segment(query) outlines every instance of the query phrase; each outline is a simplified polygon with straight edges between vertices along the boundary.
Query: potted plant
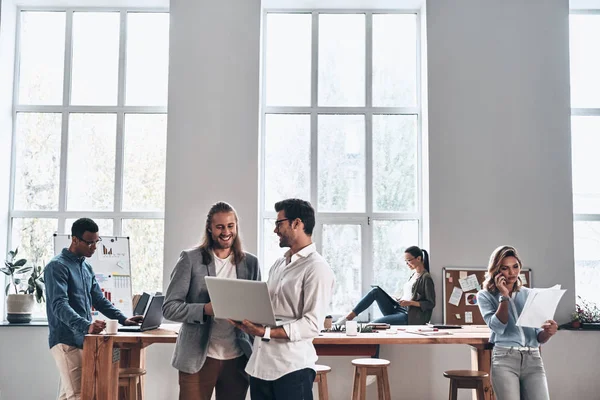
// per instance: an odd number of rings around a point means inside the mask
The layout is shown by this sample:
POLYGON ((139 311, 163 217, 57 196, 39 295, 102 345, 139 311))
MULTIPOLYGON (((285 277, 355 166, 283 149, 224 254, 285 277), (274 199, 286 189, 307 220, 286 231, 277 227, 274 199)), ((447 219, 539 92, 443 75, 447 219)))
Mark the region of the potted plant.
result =
POLYGON ((27 259, 21 259, 15 260, 18 253, 18 248, 13 251, 9 251, 5 263, 5 267, 0 269, 3 273, 9 277, 9 281, 6 287, 5 292, 7 296, 7 320, 11 323, 27 323, 31 321, 32 312, 35 302, 33 295, 22 289, 20 294, 19 289, 22 280, 17 276, 32 271, 32 267, 25 266, 27 259), (14 293, 8 293, 14 291, 14 293))
POLYGON ((571 320, 571 327, 575 329, 579 329, 581 326, 581 322, 580 317, 577 311, 575 312, 573 312, 571 320))

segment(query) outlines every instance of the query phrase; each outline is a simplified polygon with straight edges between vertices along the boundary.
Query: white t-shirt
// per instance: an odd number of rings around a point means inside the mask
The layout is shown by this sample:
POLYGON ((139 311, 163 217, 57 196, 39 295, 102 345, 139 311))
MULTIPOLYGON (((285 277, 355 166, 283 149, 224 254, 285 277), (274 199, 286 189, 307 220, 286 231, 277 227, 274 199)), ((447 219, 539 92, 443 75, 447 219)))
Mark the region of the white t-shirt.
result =
POLYGON ((419 274, 415 273, 414 273, 409 280, 404 284, 402 296, 401 296, 400 300, 404 300, 408 301, 412 300, 412 289, 417 280, 420 276, 419 274))
MULTIPOLYGON (((221 319, 213 319, 212 326, 207 356, 215 359, 224 360, 228 360, 236 358, 243 354, 242 350, 236 343, 236 339, 235 328, 229 321, 221 319)), ((215 264, 216 276, 220 278, 233 279, 237 279, 236 267, 232 262, 233 256, 231 255, 225 259, 221 259, 213 253, 213 257, 215 264)))

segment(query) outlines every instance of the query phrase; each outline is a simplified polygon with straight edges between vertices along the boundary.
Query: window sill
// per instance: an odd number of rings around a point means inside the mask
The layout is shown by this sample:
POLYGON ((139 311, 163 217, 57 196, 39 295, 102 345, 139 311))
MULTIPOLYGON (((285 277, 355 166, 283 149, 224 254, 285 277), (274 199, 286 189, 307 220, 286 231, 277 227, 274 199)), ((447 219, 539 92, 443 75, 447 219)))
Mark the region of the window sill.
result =
POLYGON ((44 320, 45 321, 32 321, 29 323, 10 323, 7 321, 1 321, 0 323, 0 327, 24 327, 28 326, 35 327, 46 327, 48 326, 48 322, 44 320))
POLYGON ((560 326, 560 330, 579 331, 600 331, 600 323, 584 323, 578 328, 573 328, 570 323, 568 323, 560 326))

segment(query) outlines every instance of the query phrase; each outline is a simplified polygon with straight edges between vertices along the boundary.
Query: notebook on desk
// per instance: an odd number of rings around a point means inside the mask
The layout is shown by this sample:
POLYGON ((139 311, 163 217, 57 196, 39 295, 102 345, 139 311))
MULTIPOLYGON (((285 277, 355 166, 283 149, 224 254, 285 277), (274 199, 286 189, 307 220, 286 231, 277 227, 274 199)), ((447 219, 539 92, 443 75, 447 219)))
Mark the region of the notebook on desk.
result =
POLYGON ((141 325, 131 326, 123 326, 119 327, 118 332, 142 332, 158 328, 161 324, 162 320, 162 307, 164 300, 164 296, 154 296, 151 300, 149 305, 146 309, 144 315, 143 321, 141 325))

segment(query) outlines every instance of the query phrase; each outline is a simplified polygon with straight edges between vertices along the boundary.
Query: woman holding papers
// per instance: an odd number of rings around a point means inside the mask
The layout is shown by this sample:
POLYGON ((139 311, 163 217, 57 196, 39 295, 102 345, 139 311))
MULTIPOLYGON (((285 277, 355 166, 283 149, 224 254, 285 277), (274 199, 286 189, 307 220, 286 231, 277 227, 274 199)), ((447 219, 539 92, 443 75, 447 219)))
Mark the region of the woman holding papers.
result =
POLYGON ((372 322, 385 323, 393 325, 424 325, 430 321, 432 311, 435 306, 435 292, 433 280, 429 272, 429 259, 427 251, 416 246, 406 248, 404 255, 405 263, 414 272, 404 285, 401 297, 397 299, 393 298, 377 285, 368 294, 364 296, 348 315, 339 319, 335 324, 343 324, 348 320, 352 320, 376 301, 384 316, 372 322))
POLYGON ((515 324, 526 302, 530 290, 522 285, 519 276, 522 267, 522 263, 515 248, 511 246, 501 246, 494 250, 490 259, 484 287, 478 294, 478 304, 484 320, 491 330, 490 342, 495 344, 492 357, 491 376, 492 384, 497 400, 523 399, 528 400, 548 400, 549 396, 545 372, 539 349, 539 345, 548 341, 557 331, 557 322, 548 319, 540 328, 521 327, 515 324))

